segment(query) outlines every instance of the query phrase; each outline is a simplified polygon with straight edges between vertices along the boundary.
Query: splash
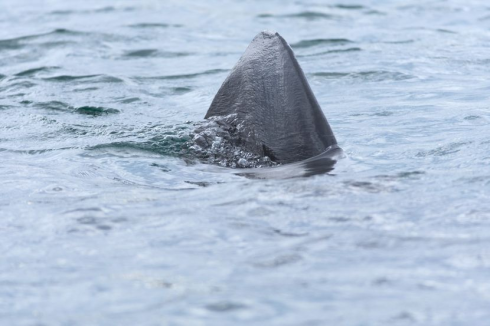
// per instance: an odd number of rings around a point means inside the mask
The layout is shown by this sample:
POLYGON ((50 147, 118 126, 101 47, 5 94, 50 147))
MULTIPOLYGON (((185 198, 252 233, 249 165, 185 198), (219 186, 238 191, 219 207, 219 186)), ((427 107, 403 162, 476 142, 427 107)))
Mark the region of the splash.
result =
POLYGON ((194 123, 195 129, 191 131, 187 149, 188 154, 206 163, 219 165, 224 167, 239 168, 247 168, 270 167, 279 165, 279 163, 275 162, 268 157, 255 154, 247 151, 244 146, 241 135, 243 134, 244 126, 237 121, 236 113, 231 115, 220 117, 212 117, 205 121, 194 123))

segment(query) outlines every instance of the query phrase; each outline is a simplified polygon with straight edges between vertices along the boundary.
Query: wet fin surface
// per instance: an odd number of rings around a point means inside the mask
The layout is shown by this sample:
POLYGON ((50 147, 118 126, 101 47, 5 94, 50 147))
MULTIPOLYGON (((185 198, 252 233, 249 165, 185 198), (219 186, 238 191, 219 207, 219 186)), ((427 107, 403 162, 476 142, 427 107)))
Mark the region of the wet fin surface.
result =
POLYGON ((320 154, 329 147, 337 144, 335 137, 289 45, 278 33, 266 32, 261 32, 254 39, 224 82, 215 97, 205 117, 206 118, 234 115, 237 129, 243 147, 248 151, 258 155, 267 156, 279 163, 289 163, 301 161, 320 154))

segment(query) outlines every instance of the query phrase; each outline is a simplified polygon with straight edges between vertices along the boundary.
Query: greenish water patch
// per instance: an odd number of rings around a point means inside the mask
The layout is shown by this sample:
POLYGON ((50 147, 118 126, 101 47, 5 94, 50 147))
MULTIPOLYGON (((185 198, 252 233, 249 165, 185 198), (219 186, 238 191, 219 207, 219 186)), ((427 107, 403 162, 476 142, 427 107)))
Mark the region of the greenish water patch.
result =
MULTIPOLYGON (((75 107, 67 103, 60 101, 49 101, 47 102, 42 102, 34 103, 33 107, 40 109, 48 110, 53 111, 58 111, 70 113, 76 113, 84 115, 95 116, 100 116, 119 113, 120 111, 116 109, 94 106, 87 106, 75 107)), ((23 105, 30 105, 33 103, 29 101, 23 101, 23 105)))
POLYGON ((79 80, 94 78, 99 76, 101 75, 83 75, 79 76, 65 75, 59 75, 61 76, 57 76, 44 78, 43 79, 47 81, 62 82, 68 82, 72 81, 79 80))
POLYGON ((90 106, 81 106, 83 107, 76 108, 75 111, 76 113, 93 116, 99 116, 119 113, 120 111, 116 109, 100 107, 90 106))
POLYGON ((329 78, 330 79, 334 79, 348 76, 352 73, 331 72, 319 72, 311 74, 312 76, 329 78))
POLYGON ((184 94, 192 91, 192 88, 188 87, 175 87, 173 89, 172 87, 172 91, 177 95, 178 94, 184 94))

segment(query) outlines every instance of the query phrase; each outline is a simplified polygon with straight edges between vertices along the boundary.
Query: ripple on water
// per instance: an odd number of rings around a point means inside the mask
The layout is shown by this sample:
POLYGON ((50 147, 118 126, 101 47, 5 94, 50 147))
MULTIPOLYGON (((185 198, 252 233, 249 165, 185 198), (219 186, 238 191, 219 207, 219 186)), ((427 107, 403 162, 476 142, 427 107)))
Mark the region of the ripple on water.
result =
POLYGON ((105 7, 104 7, 93 10, 93 12, 98 13, 105 13, 117 11, 123 11, 127 12, 134 11, 137 9, 134 7, 121 7, 107 6, 105 7))
MULTIPOLYGON (((116 109, 101 107, 92 106, 88 106, 74 107, 64 102, 58 101, 50 101, 48 102, 39 102, 34 104, 34 107, 47 110, 77 113, 82 115, 99 116, 119 113, 120 111, 116 109)), ((25 104, 30 104, 29 102, 25 104)))
POLYGON ((184 26, 180 24, 175 24, 157 23, 136 23, 138 24, 134 24, 128 25, 128 27, 142 29, 153 29, 174 27, 180 27, 184 26))
POLYGON ((266 13, 257 15, 258 18, 291 18, 295 19, 316 20, 320 20, 322 19, 331 20, 340 18, 340 16, 321 12, 317 11, 303 11, 303 12, 287 14, 278 15, 266 13))
POLYGON ((73 15, 84 15, 98 13, 108 13, 118 11, 126 12, 129 11, 133 11, 137 9, 134 7, 121 7, 107 6, 100 8, 96 9, 84 10, 55 10, 48 13, 50 15, 60 16, 73 15))
POLYGON ((227 301, 223 301, 221 302, 217 302, 206 305, 206 309, 207 309, 214 312, 221 312, 221 313, 234 311, 243 309, 247 309, 247 305, 239 303, 227 301))
POLYGON ((468 126, 481 126, 490 124, 490 120, 487 118, 483 116, 477 115, 468 115, 461 119, 459 123, 458 121, 458 124, 468 126))
POLYGON ((416 154, 417 157, 444 156, 448 156, 446 155, 454 154, 460 151, 462 147, 471 143, 472 142, 455 142, 442 146, 440 146, 434 149, 426 151, 421 151, 416 154))
POLYGON ((339 9, 352 10, 361 10, 367 8, 361 5, 353 4, 334 4, 336 5, 332 5, 331 7, 339 9))
POLYGON ((385 71, 362 71, 360 72, 322 72, 312 73, 311 75, 315 77, 321 77, 329 79, 347 79, 364 81, 373 82, 390 81, 410 80, 416 77, 399 72, 385 71))
POLYGON ((23 47, 29 45, 27 41, 34 40, 39 38, 48 36, 53 35, 72 35, 70 36, 79 35, 83 35, 87 33, 72 30, 64 29, 56 29, 50 32, 37 34, 27 35, 10 39, 0 40, 0 50, 5 49, 18 49, 23 47))
POLYGON ((67 231, 71 233, 78 232, 105 231, 109 231, 115 228, 119 227, 120 224, 128 221, 127 218, 121 217, 109 217, 105 211, 100 208, 96 207, 88 207, 86 208, 81 208, 68 211, 64 212, 64 215, 68 218, 72 219, 77 224, 67 231))
POLYGON ((171 75, 163 76, 141 77, 133 77, 133 79, 141 81, 152 80, 165 80, 186 79, 190 79, 202 76, 211 75, 217 74, 225 72, 227 72, 230 70, 222 69, 213 69, 211 70, 207 70, 203 72, 188 74, 171 75))
POLYGON ((160 51, 156 49, 141 49, 139 50, 134 50, 128 51, 122 56, 125 58, 144 58, 153 57, 170 58, 174 58, 188 56, 192 55, 191 53, 185 52, 160 51))
MULTIPOLYGON (((71 109, 71 106, 66 103, 59 101, 51 101, 47 102, 39 102, 34 104, 35 107, 41 109, 51 110, 60 111, 67 111, 71 109)), ((28 101, 23 102, 26 104, 32 104, 28 101)))
MULTIPOLYGON (((37 84, 30 81, 18 81, 20 82, 15 82, 11 84, 7 84, 6 86, 2 87, 0 87, 0 92, 5 92, 9 91, 10 92, 19 90, 23 90, 31 88, 37 85, 37 84)), ((16 94, 12 95, 13 96, 16 94)))
POLYGON ((61 68, 57 66, 42 66, 44 67, 33 68, 25 70, 14 75, 19 77, 30 76, 34 76, 42 72, 47 72, 59 69, 61 68))
POLYGON ((172 92, 177 95, 181 94, 185 94, 191 92, 192 90, 192 88, 190 87, 175 87, 171 88, 172 92))
POLYGON ((342 53, 353 52, 357 52, 362 51, 362 49, 357 47, 353 47, 355 48, 338 49, 320 52, 319 53, 315 53, 303 55, 297 55, 297 57, 309 57, 320 56, 328 54, 342 53))
POLYGON ((141 101, 142 100, 138 97, 129 97, 131 98, 127 98, 119 99, 118 102, 124 104, 128 104, 141 101))
POLYGON ((406 171, 404 172, 400 172, 394 175, 381 175, 375 176, 376 179, 381 180, 388 181, 409 180, 417 180, 422 178, 426 173, 423 171, 406 171))
POLYGON ((73 92, 85 92, 94 91, 100 89, 97 87, 88 87, 84 88, 81 88, 73 89, 73 92))
POLYGON ((85 148, 88 150, 110 152, 116 153, 122 151, 145 151, 167 156, 177 156, 182 154, 187 148, 188 137, 182 136, 166 137, 162 136, 163 137, 155 137, 153 140, 140 142, 136 141, 114 142, 92 146, 85 148))
POLYGON ((371 193, 372 193, 394 192, 398 191, 398 189, 392 185, 388 185, 381 183, 377 182, 363 181, 345 181, 344 184, 350 189, 354 191, 361 191, 371 193))
POLYGON ((148 91, 146 90, 142 91, 143 94, 157 98, 166 98, 170 95, 183 95, 188 93, 192 91, 194 89, 193 88, 185 86, 180 86, 182 87, 160 87, 157 92, 148 91))
POLYGON ((107 75, 93 74, 95 75, 82 75, 78 76, 68 75, 64 75, 42 78, 44 81, 59 82, 63 83, 65 82, 88 83, 123 83, 124 81, 119 78, 107 75))
POLYGON ((403 40, 387 41, 381 43, 390 44, 408 44, 413 43, 416 41, 412 39, 406 39, 408 40, 403 40))
POLYGON ((299 262, 304 258, 302 256, 296 253, 284 253, 286 254, 275 255, 272 257, 264 258, 255 260, 252 264, 254 267, 269 269, 274 268, 278 268, 287 265, 293 264, 299 262))
MULTIPOLYGON (((391 1, 279 1, 267 2, 264 10, 260 1, 228 1, 215 12, 217 1, 116 1, 106 0, 70 2, 9 1, 7 16, 0 13, 4 35, 0 41, 0 180, 1 239, 10 248, 2 253, 2 264, 0 301, 13 308, 2 315, 5 324, 72 323, 79 317, 101 324, 110 319, 115 324, 174 323, 294 325, 379 324, 433 324, 487 325, 488 315, 488 244, 490 172, 490 134, 484 131, 490 120, 487 101, 489 60, 486 53, 489 22, 483 1, 437 0, 423 5, 415 0, 403 1, 420 7, 420 11, 399 11, 391 1), (203 165, 186 157, 195 123, 182 132, 163 124, 202 117, 228 71, 208 69, 233 67, 256 28, 279 28, 303 63, 314 91, 349 159, 339 162, 335 175, 283 180, 252 180, 235 176, 240 170, 203 165), (457 6, 470 9, 454 14, 433 10, 434 4, 444 7, 457 6), (384 10, 387 16, 374 15, 372 9, 384 10), (125 12, 123 6, 134 6, 137 11, 125 12), (96 305, 102 313, 90 315, 96 305), (441 28, 465 34, 446 33, 441 28), (426 28, 407 30, 411 25, 426 28), (55 30, 53 26, 74 28, 55 30), (172 24, 181 21, 188 26, 172 24)), ((222 146, 217 137, 204 131, 194 141, 216 146, 203 154, 209 157, 222 146)))
POLYGON ((296 43, 289 44, 294 48, 307 48, 322 45, 327 45, 334 46, 343 45, 351 43, 354 43, 351 40, 342 38, 331 38, 327 39, 318 39, 302 40, 296 43))

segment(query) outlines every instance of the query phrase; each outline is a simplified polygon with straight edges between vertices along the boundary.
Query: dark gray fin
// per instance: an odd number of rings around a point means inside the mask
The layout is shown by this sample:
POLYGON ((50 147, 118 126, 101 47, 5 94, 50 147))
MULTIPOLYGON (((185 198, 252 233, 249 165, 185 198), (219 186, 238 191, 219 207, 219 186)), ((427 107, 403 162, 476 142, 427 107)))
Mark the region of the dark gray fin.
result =
POLYGON ((330 147, 337 144, 335 137, 297 61, 291 48, 287 43, 278 33, 266 32, 261 32, 254 39, 224 82, 215 97, 205 117, 207 118, 227 116, 232 119, 244 148, 253 153, 264 156, 268 156, 273 160, 280 163, 288 163, 300 161, 320 154, 330 147))

